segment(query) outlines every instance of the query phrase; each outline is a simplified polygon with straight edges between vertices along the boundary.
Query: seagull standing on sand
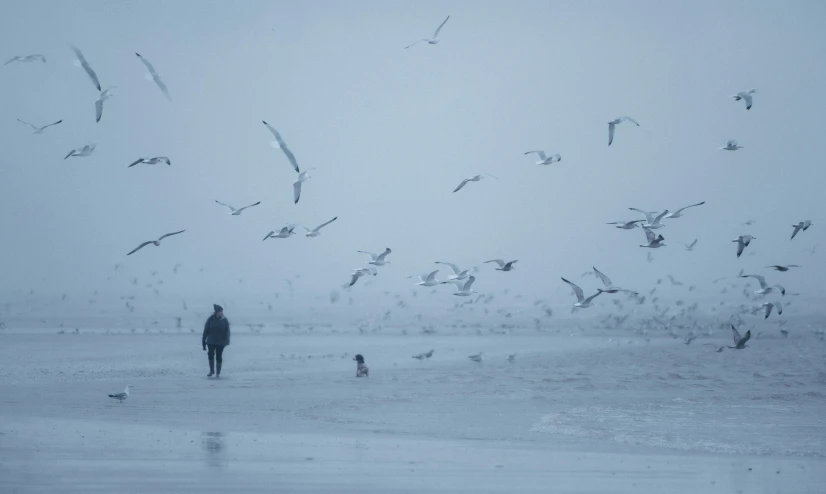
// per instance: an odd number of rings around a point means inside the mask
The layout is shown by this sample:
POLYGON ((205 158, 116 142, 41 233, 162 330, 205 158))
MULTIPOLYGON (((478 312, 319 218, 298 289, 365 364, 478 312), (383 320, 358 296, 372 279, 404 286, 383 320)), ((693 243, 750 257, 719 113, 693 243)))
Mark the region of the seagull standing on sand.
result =
POLYGON ((632 123, 639 127, 639 123, 632 118, 627 116, 619 117, 613 120, 608 122, 609 136, 609 140, 608 145, 610 146, 612 144, 614 136, 615 128, 616 125, 622 123, 623 121, 627 121, 632 123))
POLYGON ((744 92, 739 92, 735 95, 732 95, 732 98, 736 101, 742 100, 745 102, 746 110, 751 110, 753 98, 752 95, 758 91, 755 89, 751 89, 744 92))
POLYGON ((698 239, 695 239, 694 241, 689 244, 685 244, 685 249, 690 252, 693 251, 693 250, 696 245, 698 241, 698 239))
POLYGON ((243 207, 239 209, 234 208, 234 207, 216 200, 215 201, 215 202, 227 208, 231 211, 231 215, 237 216, 241 214, 245 209, 255 206, 259 205, 262 201, 259 201, 253 204, 243 207))
POLYGON ((654 232, 648 228, 644 227, 643 226, 648 244, 646 245, 640 245, 640 247, 653 248, 658 248, 666 245, 662 243, 665 240, 663 236, 659 235, 655 236, 654 232))
POLYGON ((523 153, 526 155, 533 153, 538 154, 540 160, 535 162, 536 165, 549 165, 561 161, 561 155, 557 153, 548 157, 543 150, 534 150, 523 153))
POLYGON ((40 61, 43 63, 47 63, 44 55, 38 54, 31 54, 33 55, 19 56, 15 56, 3 64, 7 65, 13 62, 29 62, 40 61))
POLYGON ((783 310, 782 304, 779 302, 766 302, 768 303, 763 303, 761 307, 764 309, 764 319, 767 319, 771 313, 773 308, 777 307, 777 314, 782 316, 783 310))
POLYGON ((755 295, 764 295, 775 291, 779 291, 784 296, 786 291, 783 286, 778 284, 770 286, 768 286, 763 276, 759 275, 744 274, 739 276, 742 278, 747 278, 751 277, 756 279, 760 285, 761 289, 754 292, 755 295))
POLYGON ((636 220, 632 221, 627 222, 621 221, 605 223, 611 225, 616 225, 616 228, 624 229, 629 230, 638 227, 637 223, 643 222, 645 220, 636 220))
POLYGON ((300 173, 299 166, 296 159, 294 155, 288 147, 279 132, 273 127, 265 121, 262 121, 267 128, 268 128, 275 138, 275 142, 272 143, 273 147, 279 147, 285 155, 293 168, 297 173, 300 173))
POLYGON ((390 262, 385 259, 392 252, 390 248, 386 248, 385 251, 380 254, 364 251, 359 250, 358 253, 363 253, 369 255, 371 259, 368 263, 369 264, 377 266, 383 266, 390 262))
POLYGON ((430 287, 435 286, 442 283, 435 279, 435 277, 439 270, 435 270, 427 274, 419 275, 414 275, 407 278, 418 277, 420 281, 415 284, 419 286, 430 287))
POLYGON ((311 230, 304 227, 306 232, 304 237, 316 237, 320 235, 320 230, 324 227, 337 220, 337 216, 333 218, 311 230))
POLYGON ((514 260, 506 262, 501 259, 494 259, 492 260, 486 261, 483 263, 489 263, 493 262, 497 263, 499 267, 494 269, 502 271, 510 271, 515 268, 514 264, 519 260, 514 260))
POLYGON ((77 63, 84 69, 98 91, 101 91, 101 86, 99 82, 98 78, 95 72, 91 67, 80 50, 74 46, 70 45, 70 47, 74 52, 77 58, 77 63))
POLYGON ((184 232, 187 230, 182 230, 176 232, 168 233, 163 235, 156 240, 144 242, 127 254, 127 255, 131 255, 144 247, 151 244, 159 248, 161 242, 164 238, 179 234, 184 232))
POLYGON ((94 151, 96 147, 96 143, 90 143, 75 149, 69 152, 64 158, 64 160, 70 157, 85 157, 91 155, 94 151))
POLYGON ((264 241, 270 238, 287 238, 294 234, 294 226, 285 226, 276 234, 274 230, 270 232, 261 240, 264 241))
POLYGON ((161 157, 145 158, 140 158, 132 163, 127 167, 131 167, 141 163, 150 165, 154 165, 160 163, 166 163, 167 165, 171 165, 171 160, 167 157, 159 156, 161 157))
POLYGON ((801 267, 798 265, 790 264, 792 265, 775 265, 767 266, 767 268, 771 268, 777 271, 781 272, 785 272, 789 271, 790 268, 795 267, 801 267))
POLYGON ((746 342, 750 339, 751 335, 750 329, 747 331, 745 336, 743 338, 732 323, 731 327, 733 334, 733 339, 736 346, 729 346, 729 348, 734 349, 744 349, 746 346, 746 342))
POLYGON ((171 101, 171 98, 169 94, 168 89, 164 82, 163 82, 150 62, 138 53, 135 53, 136 55, 141 61, 145 66, 149 72, 147 77, 152 79, 167 99, 167 100, 171 101))
POLYGON ((302 183, 310 179, 309 171, 315 168, 311 168, 299 173, 298 177, 293 184, 294 192, 294 204, 298 203, 300 198, 301 192, 302 183))
POLYGON ((457 281, 457 287, 458 291, 452 295, 459 296, 469 296, 473 294, 478 293, 471 288, 473 283, 474 283, 476 278, 471 275, 464 284, 460 286, 457 281))
POLYGON ((602 281, 606 288, 602 289, 598 288, 598 291, 601 292, 612 294, 620 292, 624 292, 635 295, 638 295, 638 292, 614 286, 611 280, 605 274, 601 272, 596 268, 592 267, 594 272, 598 278, 602 281))
POLYGON ((797 224, 792 226, 794 229, 791 239, 795 238, 795 237, 798 233, 798 232, 802 230, 805 231, 812 225, 812 221, 810 220, 805 220, 807 221, 802 221, 797 224))
POLYGON ((96 111, 96 122, 99 122, 102 116, 103 109, 103 105, 104 101, 112 97, 112 93, 110 92, 112 88, 108 88, 101 92, 98 98, 95 103, 96 111))
POLYGON ((561 278, 564 282, 568 284, 573 288, 577 301, 573 306, 577 308, 587 308, 592 306, 592 300, 604 292, 600 289, 594 294, 586 298, 584 296, 583 292, 581 288, 575 284, 564 278, 561 278))
POLYGON ((750 235, 741 235, 736 239, 731 241, 738 243, 737 254, 738 259, 742 254, 745 248, 749 245, 751 241, 757 238, 750 235))
POLYGON ((689 208, 694 207, 700 206, 705 204, 705 201, 702 201, 702 202, 690 205, 679 209, 672 213, 665 216, 665 218, 669 218, 669 219, 682 217, 682 211, 689 208))
POLYGON ((480 175, 475 175, 471 177, 463 179, 461 183, 452 191, 455 193, 462 189, 467 183, 472 182, 477 182, 481 181, 484 177, 498 178, 494 176, 487 174, 478 174, 480 175))
POLYGON ((109 394, 108 397, 113 398, 118 400, 122 403, 125 400, 130 396, 130 390, 133 386, 130 384, 125 387, 124 392, 119 393, 109 394))
POLYGON ((722 150, 735 151, 739 149, 742 149, 743 147, 739 145, 738 141, 731 139, 733 140, 728 140, 726 146, 725 146, 721 148, 722 150))
POLYGON ((405 47, 407 49, 421 42, 426 42, 433 45, 437 44, 440 40, 438 38, 439 32, 449 19, 450 16, 448 15, 445 20, 441 23, 435 31, 433 37, 430 39, 424 38, 417 41, 405 47))
POLYGON ((33 134, 40 134, 47 128, 62 123, 62 119, 52 123, 46 125, 41 127, 39 127, 30 123, 17 119, 17 121, 27 125, 31 127, 34 131, 33 134))

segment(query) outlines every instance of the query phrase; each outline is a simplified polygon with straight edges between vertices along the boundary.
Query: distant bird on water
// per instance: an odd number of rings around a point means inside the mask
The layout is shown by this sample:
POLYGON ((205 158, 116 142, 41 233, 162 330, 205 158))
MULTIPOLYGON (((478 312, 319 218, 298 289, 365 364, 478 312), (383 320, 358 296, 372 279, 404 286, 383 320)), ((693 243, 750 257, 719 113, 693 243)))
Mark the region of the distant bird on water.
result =
POLYGON ((480 363, 484 361, 485 356, 484 352, 480 352, 482 353, 475 354, 467 357, 471 360, 475 362, 479 362, 480 363))
POLYGON ((435 31, 432 38, 428 39, 429 38, 424 38, 417 41, 405 47, 407 49, 421 42, 426 42, 432 45, 436 44, 440 41, 438 38, 440 31, 449 19, 451 17, 448 15, 445 20, 441 23, 435 31))

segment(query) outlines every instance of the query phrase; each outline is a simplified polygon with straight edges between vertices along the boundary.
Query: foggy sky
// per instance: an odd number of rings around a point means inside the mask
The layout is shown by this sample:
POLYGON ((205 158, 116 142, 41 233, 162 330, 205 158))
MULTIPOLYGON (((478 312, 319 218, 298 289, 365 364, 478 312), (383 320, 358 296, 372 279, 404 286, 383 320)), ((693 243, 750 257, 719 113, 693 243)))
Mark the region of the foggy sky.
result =
POLYGON ((820 2, 444 2, 8 1, 0 25, 2 59, 42 52, 49 62, 0 66, 0 130, 6 139, 0 155, 0 196, 5 206, 0 219, 0 294, 8 296, 31 289, 47 293, 104 290, 117 294, 142 294, 130 281, 158 270, 166 281, 162 292, 174 297, 266 298, 291 279, 307 297, 339 288, 367 258, 355 251, 393 249, 390 260, 370 286, 355 285, 352 296, 367 298, 382 291, 410 291, 408 276, 435 269, 434 261, 453 261, 466 268, 496 257, 520 260, 515 271, 503 274, 483 265, 474 288, 483 293, 509 288, 528 297, 549 297, 565 307, 574 301, 560 275, 594 292, 597 280, 579 276, 595 265, 622 286, 643 290, 668 273, 713 294, 712 279, 746 269, 801 292, 818 291, 826 262, 806 250, 824 241, 821 192, 826 174, 819 140, 825 134, 826 6, 820 2), (647 263, 643 230, 619 231, 604 222, 640 218, 627 207, 670 211, 703 200, 708 202, 661 228, 667 247, 653 251, 655 262, 647 263), (297 206, 292 203, 293 172, 261 120, 279 129, 303 168, 315 167, 297 206), (105 87, 116 86, 99 123, 93 118, 97 92, 84 72, 74 65, 70 43, 80 47, 105 87), (260 239, 288 222, 312 227, 338 215, 318 238, 260 239), (169 87, 173 102, 166 101, 134 53, 149 59, 169 87), (563 155, 563 162, 542 168, 521 153, 535 148, 563 155), (642 126, 618 125, 613 146, 607 147, 607 121, 622 115, 632 115, 642 126), (188 232, 125 257, 139 243, 185 227, 188 232), (430 34, 449 13, 439 45, 404 46, 430 34), (758 237, 741 259, 730 240, 747 232, 758 237), (170 156, 172 165, 126 167, 137 157, 170 156), (63 159, 68 151, 88 141, 98 143, 92 157, 63 159), (450 192, 463 178, 480 172, 497 175, 455 193, 450 192), (36 136, 15 117, 41 125, 63 118, 64 123, 36 136), (751 88, 758 89, 751 111, 729 96, 751 88), (263 204, 233 218, 215 199, 240 207, 260 200, 263 204), (804 270, 779 274, 762 269, 777 262, 803 264, 804 270), (790 242, 791 224, 808 219, 815 225, 790 242), (731 138, 745 147, 734 153, 718 150, 731 138), (699 237, 695 253, 682 247, 699 237), (177 277, 170 273, 176 262, 184 265, 177 277))

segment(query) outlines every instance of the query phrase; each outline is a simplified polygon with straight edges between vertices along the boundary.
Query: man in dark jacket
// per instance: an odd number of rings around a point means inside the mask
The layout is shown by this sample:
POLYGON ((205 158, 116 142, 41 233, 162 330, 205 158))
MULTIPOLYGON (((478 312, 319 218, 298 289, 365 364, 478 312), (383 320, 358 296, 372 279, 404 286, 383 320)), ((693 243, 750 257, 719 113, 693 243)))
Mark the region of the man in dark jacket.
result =
POLYGON ((206 351, 208 346, 208 357, 210 369, 208 377, 215 375, 219 377, 221 372, 222 364, 222 354, 225 346, 230 345, 230 329, 228 320, 223 315, 223 309, 220 305, 214 304, 214 312, 206 321, 202 337, 202 348, 206 351), (214 367, 217 360, 217 369, 214 367))

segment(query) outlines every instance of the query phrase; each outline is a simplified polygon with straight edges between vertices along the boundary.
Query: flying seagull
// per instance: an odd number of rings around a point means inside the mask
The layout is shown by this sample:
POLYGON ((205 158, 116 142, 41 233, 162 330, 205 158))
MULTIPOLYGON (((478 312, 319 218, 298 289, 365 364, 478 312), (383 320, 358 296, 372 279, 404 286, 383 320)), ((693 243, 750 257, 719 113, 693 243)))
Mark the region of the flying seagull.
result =
POLYGON ((320 230, 324 227, 337 220, 337 216, 333 218, 311 230, 304 227, 306 232, 304 237, 316 237, 320 235, 320 230))
POLYGON ((101 92, 101 86, 99 82, 98 78, 95 72, 91 67, 80 50, 76 47, 72 45, 69 45, 74 52, 77 58, 77 61, 80 65, 86 72, 92 81, 97 90, 101 92))
POLYGON ((264 241, 270 238, 287 238, 294 234, 294 227, 290 226, 283 226, 277 234, 273 231, 271 231, 261 240, 264 241))
POLYGON ((731 324, 731 329, 732 329, 735 346, 729 346, 729 348, 736 349, 744 349, 746 346, 746 342, 750 339, 751 335, 750 329, 747 331, 745 336, 741 338, 740 334, 734 326, 735 325, 731 324))
POLYGON ((448 276, 448 280, 463 280, 467 278, 469 270, 461 270, 457 265, 453 263, 447 262, 436 261, 435 264, 442 264, 448 266, 452 270, 454 274, 448 276))
POLYGON ((628 208, 631 210, 639 212, 646 216, 646 222, 641 225, 644 228, 653 229, 651 230, 660 228, 664 226, 660 221, 668 214, 668 210, 665 211, 656 216, 653 216, 657 213, 653 212, 644 211, 636 208, 628 208))
POLYGON ((114 95, 110 92, 111 88, 107 88, 107 89, 101 92, 98 98, 95 103, 96 113, 96 122, 99 122, 102 116, 103 108, 103 104, 105 100, 109 99, 114 95))
POLYGON ((662 243, 665 239, 662 235, 655 236, 654 232, 648 228, 643 227, 645 232, 648 244, 646 245, 640 245, 640 247, 653 248, 658 248, 666 245, 662 243))
POLYGON ((602 289, 598 288, 598 292, 602 292, 612 294, 620 292, 624 292, 635 295, 638 295, 638 292, 614 286, 610 278, 596 268, 592 267, 594 272, 598 278, 602 281, 606 288, 602 289))
POLYGON ((165 84, 157 73, 152 64, 145 58, 138 53, 136 55, 146 67, 150 74, 148 74, 158 87, 167 99, 167 100, 171 101, 167 86, 165 84))
POLYGON ((384 259, 392 252, 390 248, 386 248, 385 251, 380 254, 376 254, 371 252, 363 251, 359 250, 358 252, 361 253, 368 254, 371 259, 368 263, 376 266, 383 266, 390 262, 384 259))
POLYGON ((498 178, 494 176, 487 174, 478 174, 480 175, 475 175, 471 177, 463 179, 461 183, 453 190, 454 193, 462 189, 467 183, 472 182, 479 182, 485 177, 498 178))
POLYGON ((767 266, 767 268, 771 268, 777 271, 781 272, 785 272, 789 270, 790 268, 795 267, 801 267, 798 265, 790 264, 792 265, 775 265, 767 266))
POLYGON ((83 157, 91 155, 94 151, 96 147, 96 143, 89 143, 81 147, 74 149, 67 154, 64 158, 64 160, 70 157, 83 157))
POLYGON ((245 209, 255 206, 259 205, 262 201, 259 201, 253 204, 243 207, 239 209, 234 208, 234 207, 216 200, 215 201, 215 202, 227 208, 231 211, 231 215, 237 216, 241 214, 245 209))
POLYGON ((476 278, 472 275, 468 277, 467 281, 461 286, 457 284, 458 291, 452 294, 458 296, 469 296, 473 294, 478 293, 471 288, 473 283, 474 283, 476 278))
POLYGON ((445 20, 441 23, 435 31, 433 37, 430 39, 424 38, 417 41, 405 47, 407 49, 423 41, 433 45, 437 44, 440 40, 438 38, 439 32, 449 19, 450 16, 448 15, 445 20))
POLYGON ((407 278, 413 277, 417 277, 420 281, 415 284, 419 286, 430 287, 435 286, 441 283, 435 277, 439 270, 435 270, 427 274, 411 276, 407 278))
POLYGON ((742 149, 743 147, 739 145, 738 141, 733 139, 727 141, 726 146, 725 146, 720 149, 724 150, 735 151, 739 149, 742 149))
POLYGON ((570 285, 573 289, 577 299, 577 302, 572 306, 578 308, 587 308, 592 306, 592 300, 604 292, 601 290, 599 290, 594 294, 586 298, 584 296, 583 292, 581 288, 575 284, 564 278, 561 278, 564 282, 570 285))
POLYGON ((30 123, 17 119, 17 121, 27 125, 31 127, 34 131, 33 133, 36 134, 41 134, 46 128, 62 123, 62 119, 52 123, 46 125, 41 127, 39 127, 30 123))
POLYGON ((783 286, 778 284, 770 286, 768 286, 763 276, 759 275, 744 274, 739 276, 742 278, 747 278, 751 277, 756 279, 760 285, 761 289, 754 292, 755 295, 764 295, 775 291, 779 291, 784 296, 786 291, 783 286))
POLYGON ((143 242, 137 247, 126 255, 130 255, 136 252, 146 246, 151 244, 159 248, 161 242, 164 238, 179 234, 184 232, 187 230, 182 230, 176 232, 168 233, 163 235, 156 240, 143 242))
POLYGON ((698 240, 696 238, 694 241, 689 244, 685 244, 685 247, 686 251, 693 251, 693 250, 696 245, 698 240))
POLYGON ((739 92, 735 95, 732 95, 732 98, 736 101, 742 100, 745 102, 746 110, 750 110, 752 106, 752 102, 753 98, 752 95, 758 91, 755 89, 751 89, 743 92, 739 92))
POLYGON ((167 165, 171 165, 171 160, 167 157, 159 156, 161 157, 145 158, 140 158, 127 166, 131 167, 142 163, 150 165, 154 165, 160 163, 166 163, 167 165))
POLYGON ((109 394, 108 397, 113 398, 118 400, 122 403, 125 400, 130 396, 130 390, 133 386, 130 384, 125 387, 124 392, 119 393, 109 394))
POLYGON ((798 233, 798 232, 802 230, 805 231, 812 225, 812 221, 810 220, 805 220, 807 221, 802 221, 797 224, 792 226, 794 229, 791 239, 795 238, 795 237, 798 233))
POLYGON ((515 268, 514 264, 519 260, 514 260, 506 262, 501 259, 494 259, 492 260, 486 261, 483 263, 490 263, 495 262, 500 266, 495 270, 506 271, 510 271, 515 268))
POLYGON ((702 201, 702 202, 690 205, 679 209, 674 212, 667 215, 664 217, 669 219, 674 218, 678 218, 682 217, 682 211, 689 208, 704 205, 706 201, 702 201))
POLYGON ((738 259, 742 254, 745 248, 749 246, 750 242, 757 238, 750 235, 741 235, 736 239, 731 241, 738 243, 737 254, 738 259))
POLYGON ((315 168, 311 168, 299 173, 297 180, 293 183, 294 193, 294 204, 298 203, 300 198, 301 192, 302 183, 310 179, 309 171, 315 168))
POLYGON ((782 303, 778 302, 768 302, 761 305, 764 310, 764 319, 766 319, 771 315, 772 309, 776 307, 778 315, 782 315, 783 311, 782 303))
POLYGON ((378 273, 375 268, 361 268, 354 271, 351 275, 351 280, 348 286, 353 286, 357 282, 360 277, 371 274, 374 276, 378 273))
POLYGON ((624 229, 628 230, 636 228, 638 225, 636 224, 645 220, 635 220, 633 221, 627 221, 629 222, 621 221, 611 222, 606 224, 612 225, 616 225, 616 228, 624 229))
POLYGON ((272 133, 276 140, 272 145, 279 147, 285 155, 289 161, 291 165, 296 172, 300 172, 298 163, 294 155, 287 146, 285 142, 279 132, 265 121, 261 120, 264 124, 270 131, 272 133))
POLYGON ((609 136, 609 140, 608 145, 610 146, 613 141, 615 129, 615 125, 622 123, 623 121, 627 121, 632 123, 639 127, 639 123, 632 118, 627 116, 619 117, 613 120, 608 122, 609 136))
POLYGON ((43 63, 47 63, 44 55, 38 54, 31 54, 33 55, 19 56, 15 56, 3 64, 7 65, 13 62, 29 62, 40 61, 43 63))
POLYGON ((526 155, 533 153, 538 154, 540 160, 535 162, 536 165, 549 165, 555 162, 560 162, 562 158, 560 154, 555 154, 548 157, 543 150, 534 150, 523 153, 526 155))

